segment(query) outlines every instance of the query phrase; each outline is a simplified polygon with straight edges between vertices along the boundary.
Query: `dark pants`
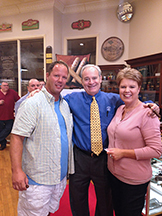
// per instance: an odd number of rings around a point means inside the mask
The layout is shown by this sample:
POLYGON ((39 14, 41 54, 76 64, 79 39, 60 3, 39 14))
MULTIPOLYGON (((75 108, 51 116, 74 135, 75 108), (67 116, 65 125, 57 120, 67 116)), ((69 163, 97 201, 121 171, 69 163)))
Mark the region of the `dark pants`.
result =
POLYGON ((13 123, 13 119, 9 119, 11 120, 0 120, 0 141, 1 147, 5 147, 7 142, 6 139, 6 138, 10 133, 12 129, 13 123))
POLYGON ((147 191, 147 187, 149 183, 150 182, 148 182, 144 184, 137 185, 133 185, 127 184, 119 180, 109 172, 111 188, 112 190, 112 195, 113 205, 115 212, 115 216, 141 216, 142 210, 144 206, 145 199, 145 195, 147 191))
POLYGON ((90 215, 89 211, 88 202, 88 190, 91 179, 92 180, 94 184, 97 199, 95 216, 112 216, 113 214, 112 203, 111 192, 109 183, 108 178, 107 159, 107 155, 106 152, 102 152, 101 155, 92 157, 91 156, 86 154, 80 150, 75 146, 74 147, 75 170, 75 174, 70 175, 69 178, 69 182, 70 202, 73 216, 88 216, 90 215))

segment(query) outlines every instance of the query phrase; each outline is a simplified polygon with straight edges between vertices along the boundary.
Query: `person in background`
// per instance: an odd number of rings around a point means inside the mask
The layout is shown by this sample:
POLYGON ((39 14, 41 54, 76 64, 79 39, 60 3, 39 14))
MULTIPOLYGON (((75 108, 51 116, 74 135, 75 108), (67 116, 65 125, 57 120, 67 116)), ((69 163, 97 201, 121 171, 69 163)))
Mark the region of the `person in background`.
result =
MULTIPOLYGON (((102 80, 101 71, 99 67, 95 65, 91 64, 87 64, 82 68, 81 72, 82 84, 85 91, 80 92, 76 92, 69 94, 64 97, 68 103, 70 108, 73 115, 74 127, 73 133, 74 155, 75 169, 75 173, 69 176, 69 182, 70 202, 73 216, 89 216, 88 197, 88 190, 91 179, 94 184, 97 199, 95 216, 113 216, 113 211, 111 199, 111 192, 109 182, 108 172, 107 165, 107 155, 104 149, 108 147, 107 127, 111 121, 118 107, 123 104, 123 102, 118 94, 102 92, 100 89, 102 80), (91 147, 90 122, 90 108, 93 96, 95 96, 97 102, 99 107, 100 119, 101 124, 102 142, 103 150, 98 156, 92 152, 91 147)), ((157 110, 159 108, 155 105, 153 108, 153 110, 156 106, 157 110)), ((147 113, 151 110, 146 109, 147 113)))
POLYGON ((44 85, 45 88, 45 83, 46 85, 45 81, 41 81, 39 82, 40 84, 39 89, 41 90, 44 85))
POLYGON ((51 64, 46 75, 47 81, 46 85, 40 92, 29 98, 23 103, 22 103, 16 116, 11 135, 10 150, 13 189, 19 190, 18 212, 18 216, 36 215, 39 216, 47 216, 49 212, 54 213, 58 208, 60 199, 66 186, 67 173, 74 173, 72 138, 73 122, 69 107, 66 101, 61 97, 60 93, 66 84, 69 70, 67 65, 59 60, 51 64))
POLYGON ((113 205, 115 212, 115 216, 141 216, 142 210, 144 206, 145 196, 149 182, 152 176, 151 159, 160 157, 162 153, 162 149, 160 129, 160 122, 158 117, 152 118, 148 117, 147 113, 148 111, 143 106, 143 104, 138 98, 142 82, 142 74, 138 70, 128 67, 120 71, 117 76, 117 81, 119 88, 120 97, 125 104, 119 107, 107 130, 109 139, 109 145, 107 153, 108 155, 108 161, 109 177, 111 185, 113 205))
POLYGON ((23 96, 16 102, 15 107, 15 116, 16 116, 18 109, 21 103, 28 97, 31 92, 37 89, 39 89, 40 85, 40 82, 36 79, 30 79, 27 86, 28 91, 27 94, 26 94, 23 96))
POLYGON ((14 117, 14 106, 16 101, 20 98, 17 92, 12 89, 9 88, 9 84, 6 82, 2 82, 0 92, 0 150, 2 150, 6 148, 6 144, 7 142, 6 138, 10 133, 13 125, 14 117))

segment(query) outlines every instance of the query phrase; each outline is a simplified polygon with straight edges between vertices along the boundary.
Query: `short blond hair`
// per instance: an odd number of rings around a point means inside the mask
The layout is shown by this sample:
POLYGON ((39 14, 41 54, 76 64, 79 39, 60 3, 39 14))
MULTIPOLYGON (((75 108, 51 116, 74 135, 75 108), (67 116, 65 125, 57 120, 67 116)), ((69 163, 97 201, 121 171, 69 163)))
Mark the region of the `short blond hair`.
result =
POLYGON ((137 82, 139 87, 142 85, 143 77, 141 73, 137 70, 133 68, 127 67, 123 68, 125 69, 120 70, 118 74, 117 73, 117 77, 116 80, 119 87, 120 83, 124 78, 133 80, 137 82))

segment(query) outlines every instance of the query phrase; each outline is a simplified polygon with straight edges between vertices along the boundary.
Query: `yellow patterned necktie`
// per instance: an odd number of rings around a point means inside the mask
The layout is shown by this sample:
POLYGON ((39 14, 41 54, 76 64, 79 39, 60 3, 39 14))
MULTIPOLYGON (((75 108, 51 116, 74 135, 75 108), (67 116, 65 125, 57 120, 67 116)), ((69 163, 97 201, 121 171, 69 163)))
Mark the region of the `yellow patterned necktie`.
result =
POLYGON ((91 137, 91 151, 98 156, 102 151, 103 150, 102 141, 102 135, 101 130, 100 117, 98 105, 94 96, 92 98, 93 100, 91 104, 90 111, 90 121, 91 137))

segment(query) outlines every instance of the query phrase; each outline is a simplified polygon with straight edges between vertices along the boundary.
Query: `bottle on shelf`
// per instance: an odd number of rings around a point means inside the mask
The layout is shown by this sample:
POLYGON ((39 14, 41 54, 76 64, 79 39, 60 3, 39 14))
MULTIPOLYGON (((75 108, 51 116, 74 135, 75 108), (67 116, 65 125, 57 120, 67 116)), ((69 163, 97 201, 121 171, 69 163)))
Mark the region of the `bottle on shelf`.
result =
POLYGON ((145 81, 143 81, 142 88, 141 90, 146 90, 147 88, 147 82, 145 81))
POLYGON ((147 89, 148 91, 151 90, 151 82, 149 80, 147 84, 147 89))
POLYGON ((150 89, 151 90, 155 90, 154 85, 152 82, 150 89))

